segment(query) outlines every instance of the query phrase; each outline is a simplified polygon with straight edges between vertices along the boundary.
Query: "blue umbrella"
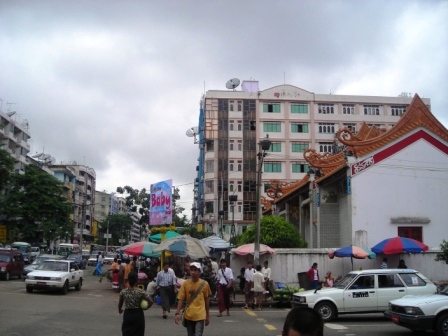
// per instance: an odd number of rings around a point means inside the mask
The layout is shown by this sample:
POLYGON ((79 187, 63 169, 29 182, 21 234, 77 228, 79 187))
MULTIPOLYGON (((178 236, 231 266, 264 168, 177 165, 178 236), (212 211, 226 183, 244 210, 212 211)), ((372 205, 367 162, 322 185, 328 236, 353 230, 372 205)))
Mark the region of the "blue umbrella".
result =
POLYGON ((420 253, 428 250, 428 246, 416 240, 410 238, 400 237, 396 237, 392 238, 389 238, 382 241, 373 247, 372 251, 379 254, 391 254, 412 253, 420 253))
MULTIPOLYGON (((157 243, 160 243, 162 238, 162 234, 160 233, 153 235, 149 237, 150 240, 157 243)), ((176 237, 180 235, 180 234, 174 231, 169 231, 165 233, 165 239, 168 239, 176 237)))

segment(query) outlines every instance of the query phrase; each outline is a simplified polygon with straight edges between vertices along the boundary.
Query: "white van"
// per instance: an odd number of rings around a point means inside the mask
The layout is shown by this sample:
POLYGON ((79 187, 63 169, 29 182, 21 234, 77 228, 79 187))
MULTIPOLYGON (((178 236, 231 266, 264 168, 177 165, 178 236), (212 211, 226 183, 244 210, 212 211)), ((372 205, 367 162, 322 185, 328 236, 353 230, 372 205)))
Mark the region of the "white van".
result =
POLYGON ((67 256, 74 253, 75 254, 80 254, 81 252, 80 246, 78 244, 74 244, 62 243, 60 245, 59 244, 58 255, 67 256))

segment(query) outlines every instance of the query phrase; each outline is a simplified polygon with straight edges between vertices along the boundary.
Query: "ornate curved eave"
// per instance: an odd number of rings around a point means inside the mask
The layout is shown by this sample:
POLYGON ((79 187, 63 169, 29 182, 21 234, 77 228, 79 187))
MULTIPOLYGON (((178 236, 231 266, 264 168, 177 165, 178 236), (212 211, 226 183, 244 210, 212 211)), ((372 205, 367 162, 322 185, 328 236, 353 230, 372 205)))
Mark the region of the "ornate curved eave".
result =
POLYGON ((365 155, 386 145, 408 133, 420 127, 426 128, 448 142, 448 131, 433 115, 418 95, 416 93, 410 105, 405 113, 393 128, 373 138, 368 138, 369 132, 367 132, 363 124, 359 133, 355 136, 349 129, 343 129, 338 131, 336 136, 339 141, 348 147, 357 157, 365 155))
POLYGON ((310 176, 306 175, 305 176, 303 179, 299 180, 291 185, 291 188, 289 188, 289 191, 282 194, 282 196, 274 200, 274 203, 276 203, 302 187, 310 182, 309 177, 310 176))

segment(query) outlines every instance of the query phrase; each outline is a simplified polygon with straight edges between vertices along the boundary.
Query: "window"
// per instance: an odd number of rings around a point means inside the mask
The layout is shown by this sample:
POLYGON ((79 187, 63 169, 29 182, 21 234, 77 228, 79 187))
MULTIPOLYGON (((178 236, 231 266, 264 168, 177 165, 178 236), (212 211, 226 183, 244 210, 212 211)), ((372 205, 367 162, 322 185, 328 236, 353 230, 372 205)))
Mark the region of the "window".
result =
POLYGON ((242 212, 242 203, 240 202, 238 202, 237 208, 237 212, 240 213, 242 212))
POLYGON ((295 142, 294 141, 291 145, 292 152, 300 152, 300 153, 304 151, 305 149, 309 148, 309 143, 295 142))
POLYGON ((241 112, 242 110, 242 101, 237 101, 237 111, 241 112))
POLYGON ((237 147, 238 151, 242 151, 242 140, 238 140, 238 149, 237 147))
POLYGON ((242 122, 243 121, 239 120, 237 122, 237 129, 238 131, 242 131, 242 122))
POLYGON ((356 124, 348 123, 344 124, 343 123, 344 128, 348 128, 349 130, 355 134, 356 134, 356 124))
POLYGON ((263 106, 263 112, 274 113, 280 113, 280 103, 264 103, 263 106))
POLYGON ((210 181, 205 181, 205 193, 213 193, 214 191, 214 181, 212 180, 210 181))
POLYGON ((234 111, 234 101, 229 101, 229 111, 234 111))
POLYGON ((234 171, 234 160, 230 160, 229 163, 229 171, 234 171))
POLYGON ((237 184, 237 190, 238 192, 242 192, 242 181, 238 181, 237 184))
POLYGON ((263 191, 265 192, 271 187, 271 183, 269 182, 265 182, 263 186, 263 191))
POLYGON ((229 143, 229 150, 233 151, 234 149, 234 140, 230 140, 229 143))
POLYGON ((329 153, 333 153, 333 144, 332 142, 328 143, 322 142, 324 143, 319 143, 319 151, 323 153, 325 152, 329 153))
POLYGON ((292 173, 307 173, 309 169, 309 164, 298 162, 292 162, 292 173))
POLYGON ((269 152, 281 152, 281 142, 272 142, 270 148, 266 151, 269 152))
POLYGON ((265 162, 264 165, 264 172, 268 173, 269 172, 280 172, 282 171, 281 166, 281 162, 265 162))
POLYGON ((406 109, 406 106, 391 106, 391 115, 394 116, 401 116, 405 113, 406 109))
POLYGON ((205 202, 205 212, 211 214, 215 213, 214 212, 214 202, 205 202))
POLYGON ((399 278, 397 274, 391 274, 387 275, 383 274, 379 274, 378 277, 378 288, 383 288, 404 287, 404 285, 400 278, 399 278))
POLYGON ((213 152, 214 150, 214 142, 213 140, 211 141, 207 141, 206 144, 206 151, 209 152, 213 152))
POLYGON ((401 237, 410 238, 418 241, 423 242, 422 237, 422 227, 398 227, 398 236, 401 237))
POLYGON ((335 128, 333 123, 319 123, 319 133, 330 134, 336 133, 335 132, 335 128))
POLYGON ((364 115, 380 115, 379 109, 379 105, 364 105, 364 115))
POLYGON ((308 123, 291 123, 291 132, 296 133, 307 133, 309 132, 308 127, 308 123))
POLYGON ((334 114, 334 104, 318 104, 318 113, 321 114, 334 114))
POLYGON ((375 276, 373 275, 362 275, 358 277, 358 278, 354 283, 349 289, 365 289, 374 288, 375 282, 374 284, 375 276))
POLYGON ((229 130, 232 131, 234 130, 234 120, 230 120, 229 123, 229 130))
POLYGON ((341 105, 343 106, 343 114, 354 114, 354 105, 352 104, 345 104, 341 105))
POLYGON ((234 181, 230 181, 229 184, 229 191, 232 192, 234 191, 234 181))
POLYGON ((208 160, 206 161, 205 172, 208 173, 213 173, 214 171, 214 161, 212 160, 208 160))
POLYGON ((107 199, 104 197, 103 196, 101 200, 104 201, 107 199))
POLYGON ((263 125, 263 131, 266 132, 281 132, 281 123, 279 122, 264 122, 263 125))
POLYGON ((237 163, 237 165, 238 171, 242 171, 242 161, 239 160, 237 163))
POLYGON ((296 113, 307 114, 308 112, 308 105, 304 104, 291 104, 291 113, 296 113))

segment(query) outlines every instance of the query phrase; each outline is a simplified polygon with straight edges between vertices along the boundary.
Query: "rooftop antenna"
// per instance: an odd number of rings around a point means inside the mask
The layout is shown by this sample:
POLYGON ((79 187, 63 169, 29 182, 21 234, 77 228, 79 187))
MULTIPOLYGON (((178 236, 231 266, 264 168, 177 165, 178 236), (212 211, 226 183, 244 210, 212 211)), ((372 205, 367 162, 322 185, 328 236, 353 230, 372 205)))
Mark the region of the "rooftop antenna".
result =
POLYGON ((240 82, 241 81, 237 78, 233 78, 233 79, 228 80, 226 84, 226 88, 229 89, 231 89, 235 91, 235 88, 239 86, 240 82))
POLYGON ((198 142, 196 136, 198 134, 198 130, 199 130, 197 126, 194 126, 187 129, 186 134, 188 137, 193 137, 194 139, 194 144, 197 144, 198 142))

